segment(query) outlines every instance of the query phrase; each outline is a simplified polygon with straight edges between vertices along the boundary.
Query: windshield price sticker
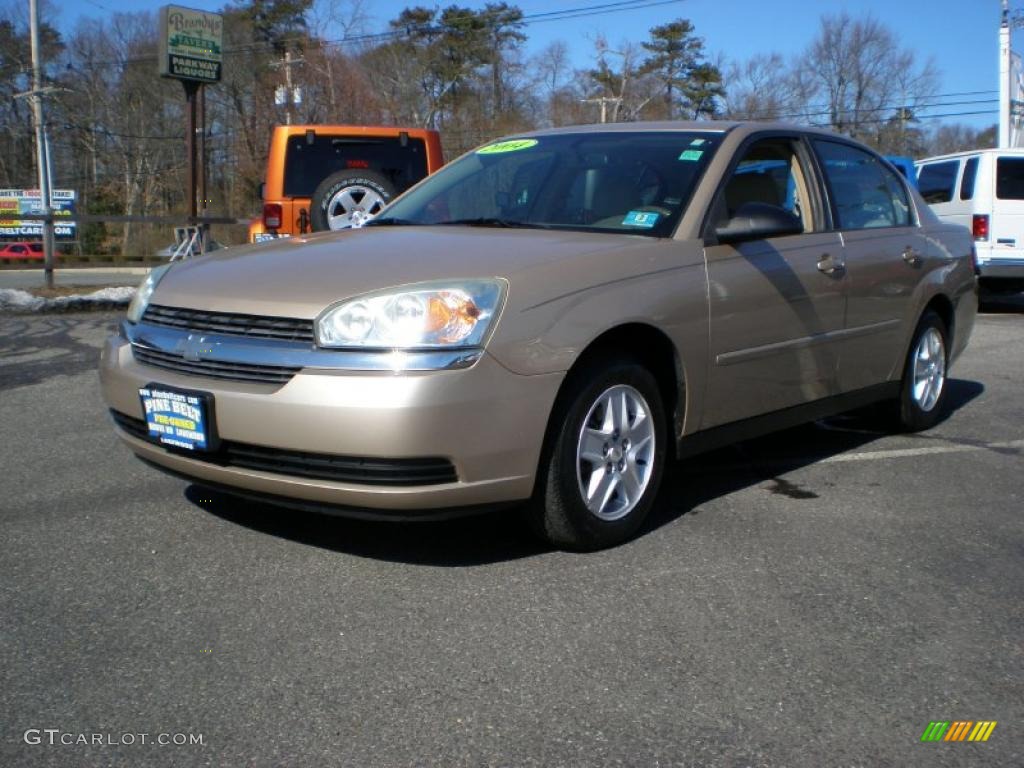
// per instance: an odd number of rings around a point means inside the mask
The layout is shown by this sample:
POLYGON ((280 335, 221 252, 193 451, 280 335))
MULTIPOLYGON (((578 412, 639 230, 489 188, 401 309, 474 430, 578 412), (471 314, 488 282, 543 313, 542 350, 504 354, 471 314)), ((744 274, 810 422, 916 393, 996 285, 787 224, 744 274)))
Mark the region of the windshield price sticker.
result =
POLYGON ((495 144, 489 145, 477 150, 476 154, 481 155, 485 155, 506 153, 524 150, 536 146, 539 142, 535 139, 519 139, 500 142, 495 144))

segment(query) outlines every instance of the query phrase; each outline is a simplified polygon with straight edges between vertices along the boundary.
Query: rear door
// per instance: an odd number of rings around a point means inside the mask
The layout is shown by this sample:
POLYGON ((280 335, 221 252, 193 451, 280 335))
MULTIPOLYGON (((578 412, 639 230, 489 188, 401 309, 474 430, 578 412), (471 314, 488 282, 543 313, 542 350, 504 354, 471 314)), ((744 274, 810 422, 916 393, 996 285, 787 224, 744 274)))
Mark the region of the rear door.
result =
POLYGON ((840 351, 839 392, 851 392, 890 380, 903 358, 904 327, 915 291, 929 261, 929 244, 920 232, 904 181, 874 154, 845 142, 816 138, 812 142, 824 173, 834 225, 842 236, 847 277, 847 316, 840 351))
POLYGON ((838 357, 829 340, 843 329, 845 304, 845 273, 842 267, 842 247, 838 233, 827 231, 808 149, 798 136, 774 135, 749 142, 720 189, 709 220, 709 234, 746 203, 765 203, 788 210, 803 222, 805 233, 720 245, 712 238, 705 250, 709 284, 710 332, 709 382, 702 428, 759 415, 835 394, 838 357))
POLYGON ((992 214, 990 222, 990 241, 992 245, 991 256, 994 262, 1003 259, 1021 259, 1024 255, 1024 156, 999 154, 994 157, 995 164, 992 214))

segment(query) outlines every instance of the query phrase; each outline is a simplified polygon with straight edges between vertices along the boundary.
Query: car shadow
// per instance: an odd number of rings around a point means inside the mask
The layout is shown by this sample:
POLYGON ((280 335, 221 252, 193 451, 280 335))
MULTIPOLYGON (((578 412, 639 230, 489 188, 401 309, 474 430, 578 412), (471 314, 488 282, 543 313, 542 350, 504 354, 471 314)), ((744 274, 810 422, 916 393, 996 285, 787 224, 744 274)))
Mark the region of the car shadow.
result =
MULTIPOLYGON (((659 510, 647 523, 642 536, 687 514, 698 514, 702 504, 725 495, 751 487, 764 486, 766 492, 785 496, 795 500, 818 499, 819 493, 814 489, 801 486, 785 478, 786 474, 826 459, 863 448, 893 433, 887 423, 892 417, 881 405, 875 405, 739 443, 687 459, 670 467, 659 510)), ((951 378, 948 383, 947 408, 940 424, 983 393, 986 387, 979 382, 951 378)), ((929 439, 929 433, 906 434, 912 438, 929 439)))
MULTIPOLYGON (((241 498, 194 483, 185 489, 185 497, 196 506, 221 519, 253 531, 305 545, 366 558, 416 565, 451 567, 471 567, 531 557, 553 551, 530 533, 519 508, 506 508, 472 516, 439 521, 390 522, 354 519, 241 498)), ((639 535, 647 534, 688 514, 698 514, 702 503, 753 486, 774 483, 765 490, 797 500, 815 498, 818 494, 783 478, 785 474, 832 456, 864 447, 889 433, 882 426, 877 408, 868 408, 737 444, 669 465, 659 505, 639 535)), ((985 390, 979 382, 950 379, 947 416, 966 405, 985 390)))

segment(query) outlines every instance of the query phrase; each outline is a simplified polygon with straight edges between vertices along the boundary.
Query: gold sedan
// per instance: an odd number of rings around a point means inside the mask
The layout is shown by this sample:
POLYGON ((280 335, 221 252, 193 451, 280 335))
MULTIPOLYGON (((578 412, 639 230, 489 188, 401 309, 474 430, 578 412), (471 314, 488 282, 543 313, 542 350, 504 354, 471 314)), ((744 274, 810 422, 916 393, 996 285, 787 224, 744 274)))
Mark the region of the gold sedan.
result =
POLYGON ((558 129, 513 137, 473 150, 407 192, 361 229, 291 239, 209 255, 154 270, 144 282, 118 332, 105 345, 100 368, 104 395, 122 440, 144 461, 201 484, 348 515, 401 519, 455 514, 525 501, 535 527, 556 546, 595 550, 634 535, 656 502, 667 461, 876 401, 889 401, 897 428, 923 430, 942 418, 948 368, 968 343, 977 307, 973 242, 965 228, 940 223, 900 174, 870 149, 830 133, 785 125, 716 123, 643 123, 558 129))

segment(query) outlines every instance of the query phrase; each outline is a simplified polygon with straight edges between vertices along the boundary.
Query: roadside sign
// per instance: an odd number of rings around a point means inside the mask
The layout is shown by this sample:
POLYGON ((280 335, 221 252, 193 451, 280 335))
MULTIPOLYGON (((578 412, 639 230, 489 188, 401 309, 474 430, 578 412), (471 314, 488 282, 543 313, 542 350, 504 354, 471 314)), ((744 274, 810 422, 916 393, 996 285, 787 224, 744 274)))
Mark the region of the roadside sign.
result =
MULTIPOLYGON (((76 221, 61 221, 59 217, 74 217, 77 194, 75 190, 51 190, 51 205, 52 213, 55 218, 54 233, 56 237, 64 239, 74 239, 76 232, 76 221)), ((11 216, 42 213, 41 196, 39 190, 11 189, 0 189, 0 214, 11 216)), ((20 220, 12 219, 0 219, 0 237, 6 238, 43 237, 43 222, 36 220, 20 220)))
POLYGON ((160 50, 159 54, 160 76, 203 83, 215 83, 221 79, 223 32, 223 19, 221 14, 170 5, 161 7, 160 18, 160 50))

